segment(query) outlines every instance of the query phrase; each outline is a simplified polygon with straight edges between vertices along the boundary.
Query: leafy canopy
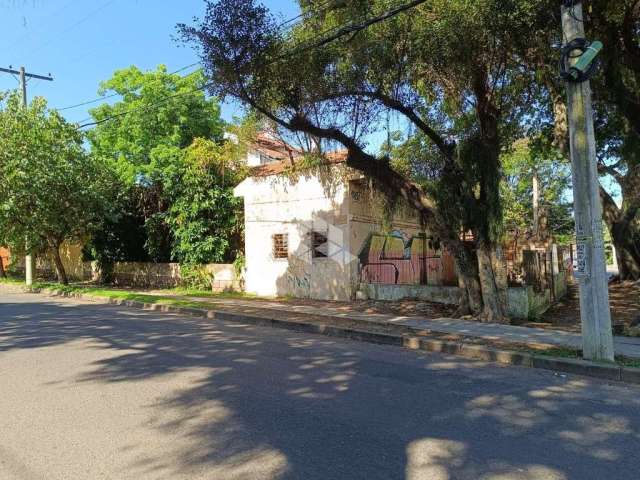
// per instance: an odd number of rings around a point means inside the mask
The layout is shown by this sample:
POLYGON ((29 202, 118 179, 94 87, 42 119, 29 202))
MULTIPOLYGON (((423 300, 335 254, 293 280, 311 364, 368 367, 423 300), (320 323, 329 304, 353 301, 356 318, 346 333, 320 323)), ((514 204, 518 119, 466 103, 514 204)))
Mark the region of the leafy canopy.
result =
POLYGON ((153 182, 162 171, 174 169, 172 157, 177 150, 188 147, 195 138, 222 140, 224 123, 220 117, 220 107, 215 98, 207 98, 203 90, 205 79, 200 70, 185 76, 168 73, 165 66, 161 65, 155 71, 143 72, 134 66, 115 72, 112 78, 100 84, 100 94, 115 93, 122 95, 122 100, 110 105, 106 103, 92 110, 91 114, 95 122, 101 122, 88 135, 93 153, 114 162, 123 179, 130 184, 144 181, 153 182), (114 116, 113 120, 105 120, 114 116))
POLYGON ((118 216, 114 219, 106 219, 91 243, 92 254, 106 267, 114 261, 178 261, 185 264, 217 262, 230 257, 238 242, 237 202, 231 190, 241 171, 237 164, 239 147, 223 140, 225 125, 220 116, 220 108, 216 99, 204 93, 205 78, 201 70, 184 76, 168 73, 162 64, 156 71, 144 72, 135 67, 115 72, 112 78, 101 84, 101 93, 115 92, 122 96, 122 100, 112 105, 104 104, 91 112, 98 125, 89 134, 92 154, 108 160, 119 174, 121 184, 118 199, 118 216))
POLYGON ((39 250, 58 247, 65 240, 79 239, 88 233, 107 212, 111 195, 111 175, 105 165, 97 158, 86 154, 83 145, 84 138, 74 125, 70 124, 55 110, 48 110, 45 99, 36 97, 27 108, 23 108, 20 97, 14 92, 0 97, 0 179, 0 230, 3 236, 3 241, 17 251, 24 251, 26 239, 29 248, 39 250))

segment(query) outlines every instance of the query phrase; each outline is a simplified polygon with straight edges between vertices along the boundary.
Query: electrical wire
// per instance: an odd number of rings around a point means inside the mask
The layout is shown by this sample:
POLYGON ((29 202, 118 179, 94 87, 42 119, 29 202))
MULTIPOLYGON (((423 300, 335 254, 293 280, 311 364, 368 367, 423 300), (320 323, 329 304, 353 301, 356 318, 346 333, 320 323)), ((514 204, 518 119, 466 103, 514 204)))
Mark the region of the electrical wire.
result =
MULTIPOLYGON (((317 6, 314 5, 313 8, 317 8, 320 9, 316 12, 313 12, 314 15, 325 12, 331 9, 336 5, 330 6, 329 4, 335 3, 337 4, 339 0, 328 0, 324 2, 317 6)), ((287 25, 294 22, 299 19, 305 16, 308 12, 302 12, 296 16, 284 21, 276 26, 276 30, 281 30, 287 25)))
MULTIPOLYGON (((355 33, 365 29, 372 25, 379 23, 418 6, 428 0, 415 0, 389 10, 377 16, 373 17, 358 24, 343 25, 338 28, 334 27, 326 31, 329 32, 337 30, 337 32, 314 43, 295 47, 285 54, 277 56, 262 66, 267 66, 289 57, 306 51, 324 46, 342 37, 351 33, 355 33)), ((140 110, 146 110, 174 98, 204 90, 213 84, 209 82, 202 86, 185 92, 177 93, 166 97, 153 104, 134 108, 105 118, 97 121, 79 125, 78 129, 95 126, 140 110)))
POLYGON ((575 13, 574 7, 576 6, 576 3, 581 3, 581 0, 565 0, 565 6, 567 6, 569 16, 579 23, 584 23, 584 21, 582 18, 578 18, 576 14, 575 13))
MULTIPOLYGON (((42 21, 37 23, 35 27, 27 27, 33 29, 40 27, 47 23, 51 22, 51 19, 59 15, 61 12, 74 3, 75 3, 79 0, 71 0, 65 4, 61 7, 48 14, 46 18, 46 22, 42 21)), ((30 34, 27 32, 16 39, 11 43, 2 48, 7 51, 12 51, 13 47, 17 45, 22 43, 30 34)))
MULTIPOLYGON (((119 96, 122 94, 115 93, 105 96, 97 97, 97 98, 61 108, 57 108, 58 111, 63 111, 99 102, 103 100, 119 96)), ((325 12, 333 8, 333 3, 337 3, 337 0, 328 0, 313 8, 319 9, 314 15, 325 12)), ((309 12, 303 12, 298 15, 287 20, 275 26, 277 30, 283 30, 283 27, 305 16, 309 12)), ((178 73, 192 67, 200 64, 200 62, 196 62, 169 73, 170 75, 178 73)), ((125 93, 130 93, 136 90, 133 89, 125 93)))
POLYGON ((590 42, 583 38, 575 38, 562 47, 559 64, 560 70, 560 76, 563 80, 573 82, 583 82, 590 79, 595 73, 598 67, 599 63, 598 59, 592 61, 587 70, 583 72, 577 69, 572 69, 570 63, 570 59, 578 58, 589 48, 590 42), (579 51, 581 54, 573 54, 574 51, 579 51))
POLYGON ((212 85, 212 82, 208 82, 200 87, 183 92, 176 93, 165 97, 155 102, 148 105, 144 105, 126 110, 126 111, 111 115, 100 120, 80 125, 76 129, 81 129, 90 126, 95 126, 140 110, 147 110, 164 103, 172 99, 202 91, 212 85))
MULTIPOLYGON (((94 99, 86 101, 76 104, 60 108, 56 108, 56 110, 61 111, 72 109, 98 102, 111 98, 134 92, 138 88, 133 88, 135 89, 130 89, 123 93, 115 93, 104 96, 98 97, 94 99)), ((195 62, 168 73, 168 75, 173 75, 198 65, 200 65, 200 62, 195 62)), ((155 80, 160 82, 160 79, 155 80)), ((150 82, 153 84, 154 82, 150 82)))
MULTIPOLYGON (((322 35, 333 31, 337 32, 317 42, 312 43, 309 45, 302 45, 283 55, 276 57, 276 61, 297 54, 303 53, 309 50, 315 49, 331 43, 339 38, 349 34, 354 34, 369 27, 370 26, 379 23, 399 14, 416 7, 428 0, 415 0, 389 10, 375 17, 365 20, 358 24, 343 25, 331 28, 322 33, 322 35)), ((366 13, 365 15, 361 18, 366 17, 366 13)))
POLYGON ((47 41, 34 50, 28 53, 33 54, 41 51, 63 35, 69 32, 86 21, 99 12, 103 10, 118 0, 108 0, 100 6, 72 24, 68 27, 61 31, 53 38, 47 41))

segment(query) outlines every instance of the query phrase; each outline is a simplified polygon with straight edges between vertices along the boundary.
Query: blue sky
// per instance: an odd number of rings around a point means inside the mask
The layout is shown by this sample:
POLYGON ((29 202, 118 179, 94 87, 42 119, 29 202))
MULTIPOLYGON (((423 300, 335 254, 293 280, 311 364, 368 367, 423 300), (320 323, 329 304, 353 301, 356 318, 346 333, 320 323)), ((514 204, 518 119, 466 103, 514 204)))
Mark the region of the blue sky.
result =
MULTIPOLYGON (((165 64, 171 72, 198 60, 192 48, 179 46, 173 39, 176 23, 191 23, 193 18, 204 14, 204 0, 0 0, 0 17, 3 27, 0 31, 0 67, 24 65, 30 73, 53 74, 54 82, 31 80, 28 86, 28 98, 38 95, 46 97, 51 107, 62 108, 96 98, 99 82, 109 78, 115 70, 135 65, 144 70, 152 70, 159 64, 165 64)), ((299 11, 295 0, 262 0, 270 9, 284 20, 296 16, 299 11)), ((81 121, 88 117, 87 109, 97 104, 63 111, 69 121, 81 121)), ((8 74, 0 74, 0 90, 16 88, 17 81, 8 74)), ((376 132, 369 139, 369 149, 374 151, 386 137, 383 132, 376 132)), ((223 105, 223 117, 227 120, 241 112, 237 105, 223 105)), ((403 128, 399 119, 392 117, 391 129, 403 128)))
MULTIPOLYGON (((11 65, 15 68, 24 65, 28 71, 39 74, 51 73, 55 81, 31 80, 28 85, 28 98, 38 95, 46 97, 52 107, 61 108, 96 98, 99 82, 109 78, 115 70, 135 65, 144 70, 154 69, 159 64, 165 64, 171 72, 198 60, 193 49, 180 46, 172 39, 177 22, 189 23, 204 13, 204 0, 0 0, 0 17, 2 24, 0 31, 0 66, 5 67, 11 65)), ((287 19, 298 14, 297 2, 291 0, 264 0, 265 4, 275 13, 287 19)), ((63 111, 69 121, 79 121, 88 117, 87 109, 95 105, 63 111)), ((0 74, 0 90, 16 88, 17 81, 8 74, 0 74)), ((232 104, 223 107, 223 115, 228 121, 237 110, 232 104)))

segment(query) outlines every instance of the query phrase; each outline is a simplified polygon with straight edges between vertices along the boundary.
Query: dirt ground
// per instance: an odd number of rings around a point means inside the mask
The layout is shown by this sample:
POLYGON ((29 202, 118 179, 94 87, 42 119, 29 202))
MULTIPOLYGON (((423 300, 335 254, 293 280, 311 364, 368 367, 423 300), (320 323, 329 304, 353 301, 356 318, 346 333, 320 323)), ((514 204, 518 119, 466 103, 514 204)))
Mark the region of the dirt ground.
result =
MULTIPOLYGON (((365 313, 423 317, 430 318, 452 317, 457 306, 412 300, 403 300, 392 302, 371 300, 346 302, 305 299, 282 298, 275 300, 297 305, 314 306, 320 308, 331 308, 343 313, 365 313)), ((546 312, 542 318, 537 321, 512 320, 512 324, 534 327, 576 332, 580 332, 580 317, 578 291, 577 284, 570 284, 568 295, 546 312)), ((628 326, 635 322, 640 322, 640 281, 636 282, 617 282, 610 284, 610 296, 612 319, 613 323, 628 326)), ((163 291, 151 291, 145 293, 158 294, 163 294, 163 291)), ((253 299, 249 296, 246 300, 262 301, 265 299, 253 299)))
POLYGON ((328 307, 346 313, 350 312, 361 313, 384 314, 402 316, 415 316, 432 318, 447 317, 451 317, 456 310, 456 306, 436 303, 412 300, 400 300, 392 302, 386 301, 376 301, 370 300, 366 301, 358 300, 350 302, 329 301, 305 299, 286 300, 286 301, 300 305, 316 306, 320 308, 328 307))
MULTIPOLYGON (((456 306, 410 300, 392 302, 376 301, 332 302, 296 299, 294 303, 322 307, 326 307, 329 302, 331 307, 344 312, 357 312, 387 314, 402 316, 416 316, 433 318, 444 317, 452 317, 456 306)), ((556 304, 538 321, 513 321, 514 324, 535 327, 580 332, 580 316, 578 290, 577 284, 570 284, 567 297, 556 304)), ((610 284, 609 291, 613 324, 621 324, 627 327, 635 321, 640 321, 640 282, 618 282, 610 284)))
MULTIPOLYGON (((640 320, 640 282, 615 282, 610 284, 609 289, 612 322, 627 327, 634 322, 640 320)), ((539 322, 528 322, 523 325, 580 332, 580 315, 578 289, 577 284, 570 284, 568 296, 548 310, 539 322)))

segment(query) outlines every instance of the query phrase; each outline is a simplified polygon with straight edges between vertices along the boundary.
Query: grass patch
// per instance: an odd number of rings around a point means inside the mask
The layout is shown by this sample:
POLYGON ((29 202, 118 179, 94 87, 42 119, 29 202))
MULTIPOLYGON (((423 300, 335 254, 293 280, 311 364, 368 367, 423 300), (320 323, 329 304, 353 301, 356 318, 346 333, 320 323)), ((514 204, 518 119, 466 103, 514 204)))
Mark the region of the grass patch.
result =
MULTIPOLYGON (((531 353, 548 356, 577 359, 583 359, 580 351, 574 349, 558 347, 559 348, 541 349, 539 350, 535 349, 531 349, 531 353)), ((615 364, 623 367, 634 368, 640 368, 640 359, 627 357, 620 355, 615 355, 615 364)), ((609 362, 602 362, 606 364, 612 364, 609 362)))
POLYGON ((15 285, 24 285, 24 280, 17 277, 13 277, 9 276, 5 278, 0 278, 0 284, 15 285))
POLYGON ((636 368, 640 368, 640 359, 621 356, 616 356, 616 363, 624 367, 636 368))
POLYGON ((168 295, 146 294, 117 289, 106 287, 97 287, 77 285, 62 285, 57 283, 39 282, 33 285, 32 289, 35 291, 46 289, 55 291, 64 294, 81 294, 125 301, 133 301, 150 304, 166 305, 205 309, 215 307, 215 303, 191 301, 179 298, 174 295, 168 295))
POLYGON ((232 299, 256 299, 261 298, 256 295, 251 293, 230 291, 228 292, 214 292, 182 287, 175 287, 177 288, 167 289, 166 292, 171 295, 188 296, 206 298, 219 298, 223 299, 227 298, 232 299))

